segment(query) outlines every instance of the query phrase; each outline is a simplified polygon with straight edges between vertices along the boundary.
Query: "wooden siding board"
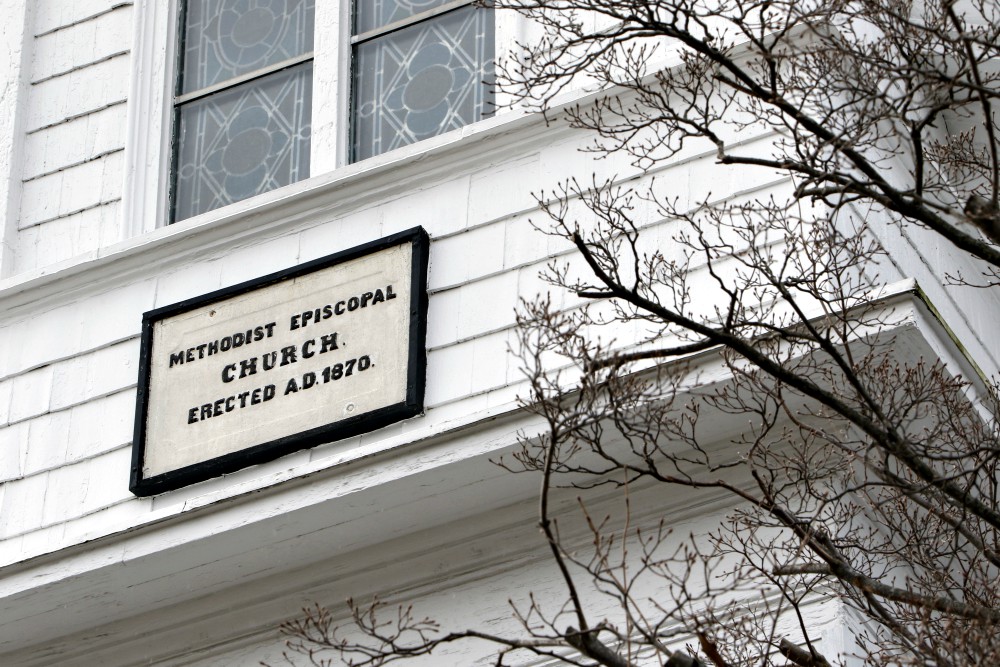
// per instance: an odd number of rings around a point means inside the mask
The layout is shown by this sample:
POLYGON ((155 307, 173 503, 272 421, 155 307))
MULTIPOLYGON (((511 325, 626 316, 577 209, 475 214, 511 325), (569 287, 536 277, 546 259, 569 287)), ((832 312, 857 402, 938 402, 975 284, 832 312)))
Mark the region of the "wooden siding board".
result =
MULTIPOLYGON (((36 82, 54 77, 130 51, 132 40, 133 23, 132 6, 116 4, 111 10, 54 31, 47 32, 35 38, 32 81, 36 82)), ((84 5, 89 3, 59 3, 65 5, 77 4, 84 5)))
POLYGON ((130 58, 126 53, 68 73, 33 85, 29 94, 29 105, 26 128, 27 132, 34 132, 120 103, 127 98, 130 69, 130 58))

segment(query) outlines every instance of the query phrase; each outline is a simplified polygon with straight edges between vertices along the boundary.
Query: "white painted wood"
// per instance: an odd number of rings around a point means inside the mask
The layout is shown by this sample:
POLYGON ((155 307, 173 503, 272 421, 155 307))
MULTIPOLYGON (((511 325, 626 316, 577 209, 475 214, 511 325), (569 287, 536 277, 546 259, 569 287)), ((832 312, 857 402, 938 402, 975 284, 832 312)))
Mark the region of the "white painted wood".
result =
POLYGON ((70 28, 78 24, 85 23, 108 13, 114 12, 120 7, 133 5, 132 0, 85 0, 74 3, 67 3, 60 0, 36 0, 37 9, 33 35, 40 37, 59 30, 70 28))
MULTIPOLYGON (((545 196, 567 179, 646 183, 652 176, 668 183, 681 202, 783 191, 789 181, 769 174, 717 168, 712 147, 693 142, 672 161, 645 175, 620 158, 595 163, 578 153, 589 137, 517 110, 356 165, 347 165, 347 3, 318 0, 312 179, 171 226, 164 227, 175 6, 159 0, 0 1, 2 43, 12 56, 0 62, 7 93, 0 97, 0 199, 5 212, 0 294, 0 609, 0 665, 254 664, 281 651, 274 627, 311 600, 335 604, 349 594, 419 600, 422 609, 447 621, 479 621, 501 629, 509 617, 505 599, 531 589, 558 600, 559 585, 532 524, 537 478, 503 473, 489 459, 512 451, 519 431, 532 433, 539 424, 516 407, 525 386, 507 349, 514 341, 513 306, 546 288, 537 275, 549 259, 572 260, 568 243, 541 236, 530 228, 542 218, 533 193, 545 196), (128 494, 141 315, 148 311, 350 247, 419 224, 432 235, 426 413, 378 431, 329 444, 146 500, 128 494)), ((916 282, 901 284, 886 297, 896 309, 895 341, 909 355, 941 359, 968 375, 997 372, 998 306, 989 295, 942 287, 942 267, 976 268, 923 232, 884 226, 877 230, 895 262, 885 279, 915 278, 938 314, 913 297, 916 282)), ((710 496, 656 498, 635 490, 645 519, 669 510, 685 530, 706 531, 725 509, 710 496)), ((830 647, 847 644, 843 610, 816 605, 808 616, 830 647)), ((653 242, 668 249, 673 227, 641 204, 636 218, 653 242)), ((478 664, 485 647, 458 647, 426 664, 478 664)), ((501 16, 497 26, 498 47, 529 35, 516 19, 501 16)), ((773 136, 748 132, 731 140, 749 151, 766 151, 773 136)), ((707 354, 692 369, 704 383, 726 379, 707 354)), ((722 418, 710 421, 718 447, 742 426, 722 418)), ((557 294, 556 303, 572 308, 579 299, 557 294)))
POLYGON ((120 200, 115 199, 104 203, 98 203, 75 213, 51 219, 46 222, 22 229, 18 233, 17 271, 24 272, 39 270, 44 271, 44 267, 82 255, 98 252, 100 248, 114 243, 118 239, 121 204, 120 200))
POLYGON ((349 116, 349 107, 351 80, 350 75, 350 49, 351 3, 338 0, 317 0, 315 8, 315 16, 311 133, 311 157, 310 172, 313 176, 332 171, 347 164, 349 150, 347 120, 349 116))
POLYGON ((128 81, 128 112, 126 124, 126 163, 124 167, 124 197, 120 240, 139 236, 165 223, 168 203, 171 111, 171 84, 175 76, 175 57, 177 0, 137 0, 134 10, 133 40, 131 46, 131 65, 128 81))
POLYGON ((21 164, 24 158, 22 133, 25 122, 27 90, 31 53, 30 42, 27 37, 30 33, 29 27, 33 18, 31 4, 15 0, 3 0, 0 11, 5 18, 0 24, 0 109, 0 217, 0 279, 13 274, 17 248, 18 210, 21 196, 20 183, 23 168, 21 164))
POLYGON ((139 351, 139 339, 132 339, 71 358, 63 362, 52 364, 53 382, 49 406, 51 411, 63 410, 88 403, 93 400, 135 387, 138 373, 137 362, 139 351))
POLYGON ((133 19, 131 3, 120 3, 111 4, 109 11, 91 16, 92 17, 40 35, 36 38, 31 81, 38 82, 128 52, 130 44, 133 19))
POLYGON ((33 84, 30 95, 30 107, 26 122, 27 132, 37 131, 123 102, 127 97, 129 66, 129 56, 122 54, 70 72, 63 75, 33 84))
POLYGON ((122 196, 121 169, 123 153, 119 150, 69 168, 26 181, 23 185, 23 194, 19 227, 23 229, 94 209, 120 200, 122 196))
MULTIPOLYGON (((0 431, 0 482, 19 479, 23 476, 26 464, 28 425, 27 421, 15 424, 4 424, 0 431)), ((0 487, 5 487, 5 484, 0 484, 0 487)), ((10 384, 8 382, 8 392, 10 384)))
MULTIPOLYGON (((68 428, 72 436, 66 455, 66 461, 83 461, 108 450, 109 444, 115 451, 122 450, 129 433, 131 398, 130 392, 121 392, 73 408, 68 428), (121 435, 116 436, 116 419, 121 425, 121 435)), ((305 474, 310 470, 326 470, 338 463, 394 449, 410 441, 425 439, 431 434, 440 432, 442 420, 430 409, 427 416, 412 420, 417 428, 405 432, 401 429, 390 429, 369 439, 360 438, 361 447, 352 446, 334 456, 315 459, 306 456, 287 470, 290 459, 274 464, 270 469, 286 469, 290 479, 305 474)), ((476 362, 473 343, 462 343, 430 355, 428 386, 444 387, 453 394, 441 400, 459 400, 462 395, 473 394, 481 388, 471 384, 465 385, 463 381, 471 382, 478 375, 474 372, 476 362), (468 355, 453 358, 439 355, 467 349, 468 355)), ((240 484, 232 484, 240 477, 253 488, 266 488, 275 483, 275 479, 260 475, 267 467, 263 466, 258 469, 189 490, 204 495, 205 488, 217 487, 222 497, 231 497, 233 493, 242 493, 240 484)), ((477 413, 463 412, 459 424, 473 424, 489 412, 485 405, 486 411, 477 413)), ((483 354, 488 357, 497 350, 490 348, 504 342, 501 337, 493 341, 483 338, 483 354)), ((187 496, 188 490, 159 497, 157 503, 187 496)), ((113 480, 124 471, 120 468, 104 471, 113 488, 113 480)), ((500 378, 507 368, 495 371, 485 371, 484 375, 500 378)), ((79 512, 78 504, 67 503, 64 511, 79 512)), ((509 404, 500 406, 500 410, 510 410, 509 404)), ((122 457, 122 464, 127 470, 127 459, 122 457)), ((175 506, 168 516, 181 508, 175 506)), ((461 452, 456 452, 460 459, 465 455, 461 452)), ((117 489, 121 492, 123 487, 118 484, 117 489)), ((128 498, 120 492, 119 498, 128 498)), ((39 529, 49 524, 41 523, 39 529)), ((210 494, 201 498, 211 499, 210 494)))
POLYGON ((48 409, 52 384, 52 366, 46 366, 14 378, 8 415, 8 421, 13 422, 22 421, 30 417, 45 413, 48 409))
POLYGON ((42 132, 31 133, 25 136, 24 175, 25 180, 36 178, 74 167, 114 152, 124 150, 126 107, 124 103, 61 124, 42 132))
MULTIPOLYGON (((162 273, 187 265, 191 256, 223 251, 246 240, 272 237, 298 225, 317 226, 346 215, 370 216, 377 206, 404 211, 396 206, 403 192, 419 192, 449 177, 464 178, 463 172, 484 159, 484 149, 488 146, 490 160, 523 151, 544 136, 557 136, 566 130, 547 128, 540 117, 515 113, 476 124, 473 130, 449 133, 290 186, 135 237, 41 268, 30 270, 0 282, 0 304, 6 308, 54 297, 56 301, 66 298, 61 286, 66 277, 86 272, 91 279, 76 286, 82 291, 97 290, 155 262, 162 273)), ((399 231, 427 221, 447 229, 454 229, 454 217, 444 218, 423 206, 393 220, 399 231)), ((363 221, 360 236, 367 240, 391 233, 381 226, 377 232, 363 221)), ((339 249, 351 246, 340 243, 339 249)))

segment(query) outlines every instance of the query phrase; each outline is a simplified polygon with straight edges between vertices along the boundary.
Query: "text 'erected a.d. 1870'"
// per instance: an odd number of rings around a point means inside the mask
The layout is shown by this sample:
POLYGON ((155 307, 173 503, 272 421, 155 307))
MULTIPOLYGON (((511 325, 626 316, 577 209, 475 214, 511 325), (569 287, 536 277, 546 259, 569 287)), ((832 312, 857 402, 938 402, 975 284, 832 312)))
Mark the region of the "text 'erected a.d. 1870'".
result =
POLYGON ((191 479, 210 477, 213 461, 226 461, 218 470, 228 471, 249 463, 240 459, 240 452, 257 452, 270 444, 284 451, 365 430, 363 419, 374 415, 373 429, 386 420, 419 412, 422 395, 414 396, 415 361, 421 360, 423 323, 414 321, 426 309, 424 284, 414 285, 413 275, 423 276, 426 269, 426 246, 415 246, 423 237, 411 233, 415 238, 340 261, 334 255, 326 266, 298 268, 290 276, 268 276, 268 285, 240 287, 232 296, 211 295, 204 305, 188 304, 147 313, 148 332, 144 332, 145 378, 140 378, 143 419, 137 423, 137 440, 141 448, 133 458, 133 490, 153 492, 180 484, 163 483, 173 475, 191 479), (338 432, 341 423, 361 426, 338 432))

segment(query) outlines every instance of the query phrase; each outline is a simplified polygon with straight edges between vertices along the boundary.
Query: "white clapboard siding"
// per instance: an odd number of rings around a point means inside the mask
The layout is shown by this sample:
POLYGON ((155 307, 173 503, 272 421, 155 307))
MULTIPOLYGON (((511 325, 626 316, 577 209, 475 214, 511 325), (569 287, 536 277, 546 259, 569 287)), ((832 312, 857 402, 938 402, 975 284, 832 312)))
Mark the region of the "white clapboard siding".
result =
MULTIPOLYGON (((13 609, 27 604, 35 615, 0 614, 0 664, 251 664, 278 657, 281 647, 273 625, 312 600, 334 603, 351 593, 422 596, 444 620, 469 617, 502 624, 512 570, 517 589, 553 593, 555 577, 532 523, 536 478, 503 476, 489 461, 495 452, 509 454, 531 418, 516 410, 525 390, 519 362, 507 352, 517 344, 514 308, 548 289, 540 276, 551 259, 581 266, 569 242, 536 231, 548 222, 536 199, 550 200, 564 183, 612 182, 641 191, 656 178, 681 205, 788 192, 792 181, 771 172, 719 168, 713 146, 689 142, 674 159, 643 174, 623 154, 595 162, 582 152, 589 135, 512 112, 367 162, 346 167, 166 228, 122 220, 128 152, 127 119, 136 117, 128 86, 138 66, 130 52, 139 6, 124 0, 33 0, 19 134, 17 219, 8 225, 15 268, 0 279, 0 592, 13 609), (136 498, 128 491, 143 313, 356 246, 419 225, 431 235, 425 413, 413 419, 150 498, 136 498), (122 229, 146 231, 124 240, 122 229)), ((879 230, 895 261, 891 278, 916 276, 961 340, 992 370, 998 368, 997 342, 983 340, 1000 327, 996 290, 948 290, 940 267, 956 265, 956 253, 917 229, 901 234, 890 226, 879 230)), ((637 199, 633 215, 651 247, 677 258, 676 226, 648 202, 637 199)), ((767 152, 774 137, 748 127, 731 139, 747 151, 767 152)), ((676 499, 693 531, 711 525, 710 512, 690 498, 676 499)), ((714 299, 703 267, 695 265, 692 288, 699 306, 710 311, 714 299)), ((465 648, 428 664, 468 664, 465 648)), ((552 300, 560 308, 577 308, 581 298, 558 292, 552 300)), ((625 341, 635 332, 626 325, 607 330, 625 341)), ((816 623, 833 623, 825 610, 816 623)))

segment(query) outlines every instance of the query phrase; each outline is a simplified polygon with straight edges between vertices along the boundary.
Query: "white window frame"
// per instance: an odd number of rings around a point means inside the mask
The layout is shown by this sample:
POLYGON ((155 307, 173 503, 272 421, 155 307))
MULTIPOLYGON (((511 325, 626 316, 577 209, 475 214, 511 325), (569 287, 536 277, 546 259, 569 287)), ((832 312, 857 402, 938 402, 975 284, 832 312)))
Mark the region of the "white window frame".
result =
MULTIPOLYGON (((166 226, 169 221, 173 112, 177 60, 178 0, 134 0, 135 21, 128 105, 121 239, 126 240, 166 226)), ((316 0, 314 30, 310 178, 348 166, 351 134, 350 101, 352 75, 351 20, 354 0, 316 0)), ((494 50, 498 57, 509 51, 518 33, 524 30, 523 22, 512 12, 494 12, 494 50)), ((366 164, 401 151, 420 151, 420 142, 364 160, 366 164)), ((502 114, 502 106, 495 115, 502 114)))
POLYGON ((137 0, 134 6, 135 20, 132 54, 132 68, 128 100, 124 186, 121 230, 123 240, 139 235, 166 224, 169 198, 173 82, 176 74, 177 0, 137 0))

